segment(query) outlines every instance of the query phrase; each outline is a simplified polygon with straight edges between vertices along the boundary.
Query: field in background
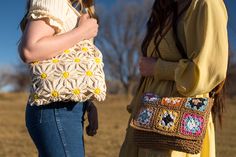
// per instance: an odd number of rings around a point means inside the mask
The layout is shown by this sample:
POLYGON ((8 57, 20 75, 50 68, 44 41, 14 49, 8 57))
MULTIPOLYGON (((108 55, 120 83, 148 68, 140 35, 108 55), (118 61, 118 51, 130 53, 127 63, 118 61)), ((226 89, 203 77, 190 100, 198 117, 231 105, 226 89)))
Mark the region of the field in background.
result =
MULTIPOLYGON (((97 104, 99 112, 99 131, 97 136, 92 138, 85 136, 86 150, 86 157, 117 157, 121 144, 122 144, 129 115, 126 111, 126 106, 130 100, 125 96, 109 96, 105 102, 97 104)), ((1 94, 0 97, 0 157, 37 157, 37 153, 31 140, 25 128, 24 119, 24 115, 25 103, 27 99, 27 94, 1 94)), ((236 102, 231 100, 227 104, 227 109, 223 126, 223 130, 217 132, 216 143, 217 141, 217 157, 236 157, 236 102)))

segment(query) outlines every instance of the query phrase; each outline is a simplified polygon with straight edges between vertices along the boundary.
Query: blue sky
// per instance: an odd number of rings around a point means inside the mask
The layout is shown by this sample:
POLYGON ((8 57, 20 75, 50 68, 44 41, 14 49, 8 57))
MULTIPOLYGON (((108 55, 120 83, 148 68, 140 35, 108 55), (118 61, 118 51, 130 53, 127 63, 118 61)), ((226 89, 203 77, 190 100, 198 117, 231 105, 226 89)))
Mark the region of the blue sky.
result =
MULTIPOLYGON (((19 59, 17 51, 17 43, 20 37, 21 33, 18 27, 18 25, 25 12, 25 6, 26 0, 12 0, 8 1, 4 1, 0 6, 1 23, 0 28, 1 26, 0 33, 0 65, 1 67, 7 65, 15 64, 19 63, 19 59)), ((234 33, 230 27, 234 27, 235 31, 236 29, 236 14, 235 10, 236 6, 236 0, 225 0, 227 8, 228 8, 229 20, 229 37, 231 45, 233 45, 233 49, 236 50, 236 30, 234 33)), ((98 4, 104 4, 108 6, 115 4, 115 0, 96 0, 97 5, 98 4)))

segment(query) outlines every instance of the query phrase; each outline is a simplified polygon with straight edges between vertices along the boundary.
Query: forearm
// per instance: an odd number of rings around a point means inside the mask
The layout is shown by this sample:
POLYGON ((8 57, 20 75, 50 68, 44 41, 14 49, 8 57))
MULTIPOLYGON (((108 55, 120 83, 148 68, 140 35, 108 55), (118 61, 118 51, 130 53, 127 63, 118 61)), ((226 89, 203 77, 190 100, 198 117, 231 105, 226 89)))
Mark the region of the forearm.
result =
POLYGON ((158 79, 159 80, 169 80, 174 81, 175 79, 175 72, 177 65, 178 67, 178 62, 172 62, 163 60, 159 58, 156 63, 154 67, 154 77, 158 79))
POLYGON ((49 59, 60 54, 65 50, 73 46, 80 41, 83 40, 82 33, 80 33, 80 29, 79 28, 75 28, 69 32, 63 34, 51 36, 44 37, 37 41, 31 41, 23 40, 21 46, 21 53, 25 53, 20 55, 22 56, 22 57, 25 62, 30 63, 30 62, 44 60, 49 59))
POLYGON ((160 58, 145 57, 141 57, 139 62, 140 70, 142 76, 150 76, 154 77, 159 80, 172 80, 172 82, 175 78, 175 70, 178 64, 178 62, 172 62, 163 60, 160 58))

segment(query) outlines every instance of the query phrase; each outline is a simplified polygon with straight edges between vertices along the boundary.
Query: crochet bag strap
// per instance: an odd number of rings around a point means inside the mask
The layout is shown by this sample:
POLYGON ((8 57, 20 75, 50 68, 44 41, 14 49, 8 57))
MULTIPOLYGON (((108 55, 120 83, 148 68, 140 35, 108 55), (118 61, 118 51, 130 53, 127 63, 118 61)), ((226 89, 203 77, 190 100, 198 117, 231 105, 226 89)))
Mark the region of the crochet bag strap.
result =
MULTIPOLYGON (((190 3, 187 3, 184 7, 181 12, 179 12, 178 7, 178 3, 179 2, 175 1, 174 9, 173 26, 172 25, 173 29, 173 33, 175 41, 176 46, 179 51, 180 55, 181 53, 182 58, 187 59, 188 59, 187 53, 186 53, 184 48, 179 38, 178 33, 177 27, 178 23, 179 16, 180 18, 181 16, 189 6, 191 3, 191 1, 188 2, 190 3)), ((220 92, 223 88, 225 81, 224 79, 220 84, 215 87, 209 94, 209 96, 213 99, 216 94, 220 93, 220 92)))

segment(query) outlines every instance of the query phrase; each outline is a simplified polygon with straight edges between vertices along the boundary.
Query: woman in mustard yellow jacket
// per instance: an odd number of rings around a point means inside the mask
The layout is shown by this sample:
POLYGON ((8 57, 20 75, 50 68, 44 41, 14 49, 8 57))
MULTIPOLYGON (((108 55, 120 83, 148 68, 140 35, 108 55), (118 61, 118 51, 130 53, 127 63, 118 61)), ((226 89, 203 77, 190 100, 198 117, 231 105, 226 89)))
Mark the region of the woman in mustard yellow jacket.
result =
MULTIPOLYGON (((132 117, 137 109, 142 94, 146 92, 153 92, 161 96, 181 96, 204 97, 208 97, 210 92, 223 81, 225 80, 226 76, 228 57, 227 17, 227 12, 223 0, 155 0, 150 18, 147 24, 147 34, 143 42, 142 49, 143 55, 140 59, 140 71, 142 78, 139 88, 131 103, 127 108, 132 117), (182 57, 181 53, 186 55, 186 57, 182 57)), ((120 152, 120 157, 215 157, 215 135, 212 117, 210 116, 206 134, 201 152, 197 155, 193 155, 171 150, 152 150, 137 147, 132 141, 133 129, 128 125, 125 139, 120 152)), ((221 115, 220 111, 222 103, 215 101, 213 115, 221 115)), ((221 95, 216 95, 217 100, 221 95)))

